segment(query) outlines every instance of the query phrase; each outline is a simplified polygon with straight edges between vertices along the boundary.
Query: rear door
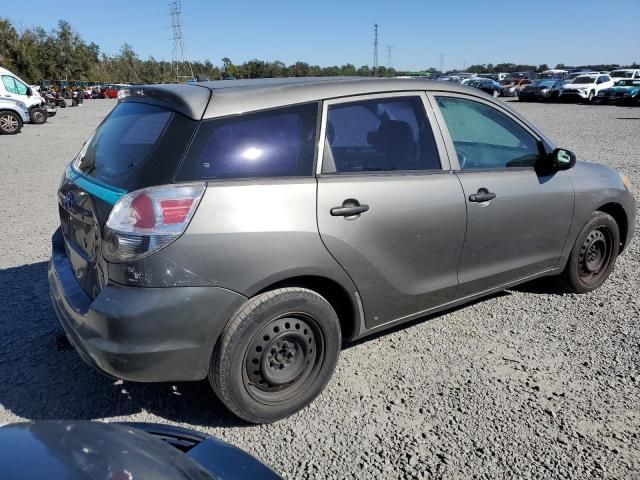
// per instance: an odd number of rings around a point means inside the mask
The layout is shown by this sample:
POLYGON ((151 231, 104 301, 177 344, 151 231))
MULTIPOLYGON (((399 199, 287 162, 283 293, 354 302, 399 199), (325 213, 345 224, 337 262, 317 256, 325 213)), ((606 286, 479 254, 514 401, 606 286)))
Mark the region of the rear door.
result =
POLYGON ((456 174, 461 181, 467 206, 467 232, 458 273, 460 285, 456 297, 462 298, 548 271, 556 266, 572 222, 574 201, 573 189, 567 171, 561 171, 546 175, 538 174, 534 167, 539 157, 541 147, 537 136, 508 112, 478 98, 449 93, 434 94, 438 118, 441 123, 449 149, 457 154, 452 160, 456 174))
POLYGON ((462 248, 466 218, 466 209, 460 182, 450 171, 441 134, 432 130, 435 123, 430 110, 426 108, 426 96, 419 91, 338 99, 324 102, 318 177, 317 217, 321 237, 327 248, 353 279, 361 296, 366 324, 369 328, 402 319, 450 301, 457 287, 456 269, 462 248))

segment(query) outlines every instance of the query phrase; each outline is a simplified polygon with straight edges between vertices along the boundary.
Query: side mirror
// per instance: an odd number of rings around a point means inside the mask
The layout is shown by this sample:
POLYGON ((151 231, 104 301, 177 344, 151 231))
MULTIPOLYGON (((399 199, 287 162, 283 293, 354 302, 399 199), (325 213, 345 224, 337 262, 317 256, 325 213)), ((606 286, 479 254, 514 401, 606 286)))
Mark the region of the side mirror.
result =
POLYGON ((27 96, 29 97, 33 96, 33 91, 31 87, 29 87, 31 86, 27 87, 27 96))
POLYGON ((559 170, 566 170, 572 168, 576 163, 576 155, 572 151, 560 148, 556 148, 551 154, 551 163, 554 169, 559 170))

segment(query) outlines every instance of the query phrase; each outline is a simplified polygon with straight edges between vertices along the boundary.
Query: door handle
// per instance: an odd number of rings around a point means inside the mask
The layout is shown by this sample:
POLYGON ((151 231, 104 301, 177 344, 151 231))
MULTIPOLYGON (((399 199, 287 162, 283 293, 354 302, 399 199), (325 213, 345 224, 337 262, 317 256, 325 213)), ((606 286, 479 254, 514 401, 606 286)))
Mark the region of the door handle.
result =
POLYGON ((492 200, 496 198, 496 194, 488 191, 488 189, 484 188, 480 188, 477 193, 469 196, 469 201, 479 203, 486 202, 492 200))
POLYGON ((358 216, 363 213, 369 211, 369 206, 364 204, 360 204, 357 200, 353 199, 346 199, 340 207, 335 207, 331 208, 330 212, 332 216, 342 216, 347 217, 358 216))

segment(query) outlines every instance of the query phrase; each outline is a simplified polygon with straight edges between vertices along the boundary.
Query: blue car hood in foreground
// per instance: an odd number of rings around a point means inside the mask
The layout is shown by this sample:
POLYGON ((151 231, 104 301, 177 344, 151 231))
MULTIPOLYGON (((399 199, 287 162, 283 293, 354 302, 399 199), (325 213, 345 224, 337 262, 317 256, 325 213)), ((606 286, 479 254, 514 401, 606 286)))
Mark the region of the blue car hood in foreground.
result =
POLYGON ((122 424, 81 421, 39 421, 41 422, 11 424, 0 428, 0 478, 6 480, 51 479, 134 480, 151 478, 155 479, 198 480, 251 478, 256 480, 281 478, 252 456, 224 442, 189 430, 161 425, 143 424, 122 424))

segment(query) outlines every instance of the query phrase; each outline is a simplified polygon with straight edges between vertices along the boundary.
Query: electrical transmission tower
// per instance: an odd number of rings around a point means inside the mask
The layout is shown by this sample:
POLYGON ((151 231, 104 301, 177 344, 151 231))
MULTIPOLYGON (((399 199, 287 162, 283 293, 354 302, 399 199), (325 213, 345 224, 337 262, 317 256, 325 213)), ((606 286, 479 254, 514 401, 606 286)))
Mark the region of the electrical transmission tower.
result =
POLYGON ((171 24, 173 34, 172 69, 172 74, 177 82, 181 82, 194 80, 193 71, 191 65, 184 57, 184 43, 182 31, 182 23, 181 19, 182 9, 180 0, 176 0, 169 3, 170 10, 171 24))
POLYGON ((377 76, 378 64, 378 24, 374 24, 374 49, 373 70, 373 76, 377 76))
POLYGON ((386 45, 387 61, 387 68, 392 68, 392 51, 394 47, 394 45, 386 45))

